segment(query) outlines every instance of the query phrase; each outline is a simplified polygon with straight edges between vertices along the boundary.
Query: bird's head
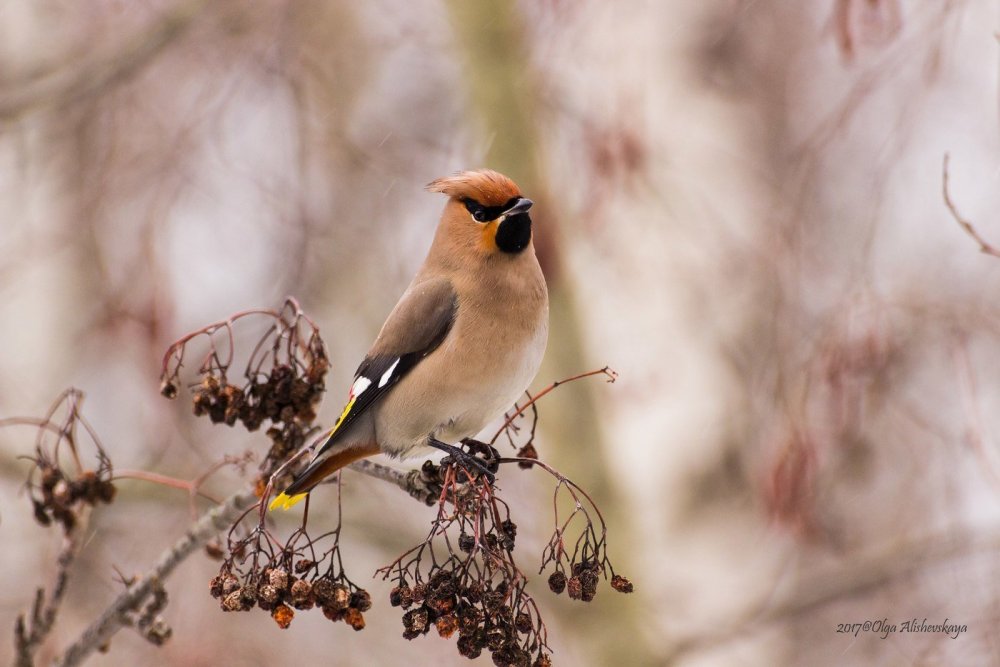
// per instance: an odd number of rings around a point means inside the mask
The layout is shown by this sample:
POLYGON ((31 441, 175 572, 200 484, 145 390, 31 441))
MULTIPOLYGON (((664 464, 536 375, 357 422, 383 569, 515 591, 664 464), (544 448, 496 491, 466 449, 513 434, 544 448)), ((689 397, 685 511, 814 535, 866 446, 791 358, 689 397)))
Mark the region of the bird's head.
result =
POLYGON ((454 241, 461 241, 463 245, 473 247, 484 253, 516 255, 528 248, 531 242, 531 219, 528 212, 534 202, 521 196, 519 188, 510 178, 492 170, 463 171, 453 176, 437 179, 428 185, 428 190, 445 194, 450 198, 442 219, 443 227, 454 241))

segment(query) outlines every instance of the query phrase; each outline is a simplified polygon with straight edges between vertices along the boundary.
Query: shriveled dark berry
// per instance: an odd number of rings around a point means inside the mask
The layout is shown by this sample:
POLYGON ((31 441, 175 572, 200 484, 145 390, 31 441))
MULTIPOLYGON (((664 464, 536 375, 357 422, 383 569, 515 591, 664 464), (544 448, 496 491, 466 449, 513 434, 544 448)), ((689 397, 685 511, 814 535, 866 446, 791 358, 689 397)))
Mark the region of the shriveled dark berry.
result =
POLYGON ((552 667, 552 662, 551 657, 546 654, 542 653, 535 660, 532 665, 532 667, 552 667))
POLYGON ((471 553, 475 546, 475 540, 474 536, 463 532, 459 537, 458 542, 459 548, 464 552, 471 553))
POLYGON ((350 603, 350 607, 354 608, 362 612, 368 611, 372 605, 370 593, 362 589, 357 589, 351 596, 350 603))
POLYGON ((556 571, 551 574, 548 579, 548 584, 551 590, 556 594, 560 594, 566 589, 567 579, 564 573, 560 571, 556 571))
POLYGON ((524 634, 530 632, 532 628, 532 624, 530 615, 521 611, 515 616, 514 625, 518 632, 524 634))
POLYGON ((210 593, 213 598, 220 598, 223 594, 223 575, 219 574, 212 578, 209 583, 209 589, 210 593))
POLYGON ((512 540, 516 538, 517 526, 513 522, 509 520, 504 520, 501 524, 501 531, 512 540))
POLYGON ((459 624, 458 620, 454 614, 446 614, 436 619, 435 624, 439 636, 446 639, 451 637, 458 629, 459 624))
POLYGON ((177 385, 171 380, 165 379, 161 382, 160 391, 161 395, 171 400, 177 397, 178 391, 177 385))
POLYGON ((580 578, 577 576, 572 576, 567 583, 567 588, 568 594, 571 599, 578 600, 582 598, 583 587, 580 578))
MULTIPOLYGON (((528 443, 517 452, 517 457, 525 459, 538 459, 538 454, 536 449, 532 443, 528 443)), ((529 461, 518 462, 518 466, 523 469, 530 469, 534 464, 529 461)))
POLYGON ((325 604, 333 600, 334 594, 334 585, 332 581, 326 577, 322 577, 314 582, 312 586, 313 590, 313 594, 318 602, 321 604, 325 604))
POLYGON ((584 570, 579 576, 581 584, 581 599, 587 602, 591 601, 596 594, 599 578, 597 574, 594 570, 584 570))
POLYGON ((411 610, 405 613, 402 618, 404 626, 407 630, 419 632, 425 632, 428 626, 429 620, 427 610, 421 607, 416 609, 411 610))
POLYGON ((287 571, 281 568, 276 568, 269 571, 269 583, 279 590, 287 590, 289 585, 289 575, 287 571))
POLYGON ((485 646, 492 652, 500 651, 503 646, 507 643, 509 636, 507 631, 498 627, 487 629, 485 639, 485 646))
POLYGON ((312 560, 303 558, 299 560, 295 563, 294 570, 297 574, 301 574, 316 566, 316 562, 312 560))
POLYGON ((425 602, 426 606, 433 610, 436 614, 446 614, 450 612, 455 608, 456 602, 454 595, 443 595, 435 594, 425 602))
POLYGON ((478 608, 471 607, 462 610, 458 613, 459 631, 461 635, 467 635, 475 633, 483 621, 483 614, 478 608))
POLYGON ((259 588, 257 603, 260 608, 266 610, 271 610, 278 603, 280 596, 277 589, 269 584, 264 584, 259 588))
POLYGON ((294 607, 301 610, 313 608, 315 600, 313 596, 312 583, 301 579, 294 582, 290 589, 290 595, 291 601, 294 607))
POLYGON ((239 589, 226 595, 221 602, 221 607, 223 611, 230 612, 241 611, 242 605, 239 589))
POLYGON ((345 614, 345 610, 338 609, 334 609, 328 606, 323 606, 322 610, 325 617, 334 622, 337 622, 343 620, 345 614))
POLYGON ((362 613, 358 608, 350 607, 344 611, 344 621, 356 631, 364 629, 365 625, 365 621, 362 613))
POLYGON ((617 591, 623 593, 632 593, 634 589, 632 582, 626 578, 620 575, 614 575, 611 581, 612 588, 617 591))
POLYGON ((399 606, 405 609, 411 606, 413 602, 412 590, 406 585, 394 587, 390 593, 390 604, 393 606, 399 606))
POLYGON ((494 652, 492 656, 494 664, 500 667, 530 667, 530 655, 514 642, 512 641, 505 644, 498 650, 494 652))
POLYGON ((435 591, 439 591, 452 580, 452 573, 444 570, 438 570, 431 578, 428 583, 429 587, 435 591))
POLYGON ((257 588, 256 584, 248 583, 240 589, 241 610, 249 610, 257 603, 257 588))
POLYGON ((230 573, 222 574, 222 594, 227 595, 235 591, 239 588, 239 581, 235 576, 230 573))
POLYGON ((480 656, 483 648, 474 635, 466 635, 464 636, 460 636, 457 643, 458 652, 463 656, 470 659, 474 659, 480 656))
POLYGON ((333 585, 332 594, 326 604, 336 610, 342 610, 350 607, 351 597, 351 593, 349 588, 343 584, 338 583, 333 585))
POLYGON ((463 589, 462 594, 468 601, 474 604, 480 602, 482 598, 483 590, 482 585, 478 582, 473 582, 463 589))
POLYGON ((505 601, 505 594, 498 591, 491 591, 483 595, 483 606, 491 613, 497 613, 498 611, 503 605, 505 601))
POLYGON ((427 584, 423 583, 419 583, 414 586, 412 590, 412 598, 413 602, 418 603, 422 603, 426 596, 428 588, 427 584))

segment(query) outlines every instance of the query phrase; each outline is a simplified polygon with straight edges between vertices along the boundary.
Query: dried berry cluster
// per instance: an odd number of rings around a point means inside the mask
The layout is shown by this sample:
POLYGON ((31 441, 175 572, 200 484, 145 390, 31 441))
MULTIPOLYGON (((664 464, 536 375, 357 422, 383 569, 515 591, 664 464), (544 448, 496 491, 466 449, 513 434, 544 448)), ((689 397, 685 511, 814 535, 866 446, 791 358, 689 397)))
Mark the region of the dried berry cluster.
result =
POLYGON ((78 410, 84 396, 79 390, 69 389, 61 394, 44 418, 36 423, 39 432, 33 464, 26 486, 32 503, 34 517, 41 524, 47 526, 58 522, 67 534, 76 526, 80 510, 85 506, 95 506, 99 503, 111 503, 117 491, 112 481, 112 466, 96 434, 78 410), (84 442, 83 432, 98 460, 96 470, 83 468, 79 449, 84 442), (68 455, 71 460, 67 466, 62 459, 68 455), (64 411, 65 415, 59 420, 56 415, 64 411))
POLYGON ((261 466, 261 480, 265 481, 285 460, 304 445, 325 388, 324 379, 329 367, 324 345, 317 327, 304 314, 294 300, 289 299, 280 311, 248 311, 190 333, 170 346, 164 357, 160 391, 169 398, 175 398, 178 392, 179 376, 187 348, 192 341, 199 338, 207 339, 209 350, 198 370, 203 379, 191 391, 194 415, 206 416, 214 423, 224 423, 231 426, 239 422, 250 431, 255 431, 268 421, 273 425, 266 431, 273 444, 261 466), (270 319, 272 324, 256 344, 244 370, 242 384, 231 384, 227 378, 235 355, 234 324, 252 316, 270 319), (216 342, 217 337, 224 341, 221 352, 216 342))
POLYGON ((322 396, 324 389, 323 379, 329 367, 320 347, 319 354, 312 355, 312 362, 304 369, 283 364, 276 366, 267 373, 258 373, 251 377, 242 388, 227 383, 224 375, 206 374, 193 393, 193 409, 196 416, 207 415, 215 423, 234 425, 238 420, 248 431, 256 431, 266 419, 274 424, 266 431, 273 444, 266 459, 275 464, 282 462, 304 445, 309 427, 316 417, 315 408, 322 396))
POLYGON ((209 372, 193 393, 194 415, 207 415, 215 423, 223 422, 233 426, 238 420, 250 431, 256 431, 266 419, 277 423, 310 423, 315 420, 315 405, 320 400, 324 388, 323 379, 327 369, 327 362, 320 349, 310 365, 300 374, 295 367, 282 364, 275 367, 263 375, 256 374, 241 388, 227 383, 225 378, 209 372))
POLYGON ((342 621, 357 631, 365 627, 364 613, 372 607, 369 593, 352 582, 344 575, 339 556, 339 530, 312 540, 300 529, 277 551, 271 537, 256 529, 249 537, 230 544, 230 556, 224 560, 219 573, 210 581, 210 594, 218 600, 223 611, 249 611, 256 607, 268 612, 281 628, 289 627, 296 609, 302 611, 317 608, 331 621, 342 621), (316 560, 314 555, 320 542, 332 539, 333 545, 316 560))
MULTIPOLYGON (((556 594, 561 594, 565 590, 571 599, 589 602, 595 598, 602 570, 600 565, 595 561, 586 561, 573 564, 572 569, 572 575, 568 579, 565 572, 560 569, 553 572, 548 579, 549 588, 556 594)), ((612 575, 611 585, 614 590, 624 593, 633 593, 633 585, 628 579, 620 575, 612 575)))
MULTIPOLYGON (((356 630, 364 629, 365 623, 363 613, 371 609, 371 599, 369 593, 343 578, 336 578, 327 573, 313 579, 299 577, 284 567, 265 567, 260 572, 242 577, 224 568, 210 583, 210 594, 220 600, 222 611, 248 611, 256 606, 269 613, 281 628, 288 628, 294 616, 293 609, 302 610, 320 608, 325 616, 332 621, 342 621, 356 630)), ((296 569, 311 569, 314 564, 306 559, 296 562, 296 569)))
POLYGON ((497 665, 548 665, 546 631, 533 600, 525 589, 527 580, 513 560, 518 528, 510 517, 508 505, 497 495, 497 489, 485 477, 470 469, 473 463, 488 468, 498 462, 496 451, 481 443, 465 441, 465 456, 446 456, 437 471, 442 490, 438 500, 438 514, 426 539, 379 572, 397 583, 390 593, 390 604, 403 609, 404 638, 413 639, 435 629, 440 637, 449 638, 458 632, 457 649, 461 655, 474 659, 487 649, 497 665))
POLYGON ((54 521, 61 524, 67 533, 76 525, 77 513, 82 503, 94 506, 100 502, 109 503, 115 498, 116 489, 111 480, 111 468, 105 457, 98 471, 85 470, 75 478, 68 478, 63 470, 50 461, 40 457, 35 460, 40 478, 38 486, 30 485, 31 499, 36 520, 43 525, 49 525, 54 521))
POLYGON ((510 589, 508 580, 501 580, 495 585, 481 580, 456 566, 439 568, 426 583, 418 583, 412 586, 402 583, 394 587, 390 594, 390 605, 406 610, 403 616, 404 638, 411 639, 427 633, 433 626, 439 636, 447 639, 458 633, 457 648, 460 654, 471 659, 479 657, 484 649, 489 651, 496 665, 533 665, 540 667, 551 663, 544 649, 544 628, 532 601, 524 594, 523 586, 510 589))
POLYGON ((549 588, 556 594, 566 592, 571 599, 589 602, 595 598, 600 578, 610 579, 611 588, 622 593, 633 593, 633 585, 628 579, 615 573, 607 554, 606 526, 600 512, 588 494, 570 480, 560 475, 540 461, 537 465, 558 479, 553 500, 555 529, 544 551, 540 574, 551 564, 554 568, 548 579, 549 588), (572 543, 572 550, 567 550, 567 535, 575 525, 580 525, 580 532, 572 543), (561 517, 559 510, 561 500, 573 508, 565 518, 561 517), (560 498, 564 492, 569 498, 560 498))

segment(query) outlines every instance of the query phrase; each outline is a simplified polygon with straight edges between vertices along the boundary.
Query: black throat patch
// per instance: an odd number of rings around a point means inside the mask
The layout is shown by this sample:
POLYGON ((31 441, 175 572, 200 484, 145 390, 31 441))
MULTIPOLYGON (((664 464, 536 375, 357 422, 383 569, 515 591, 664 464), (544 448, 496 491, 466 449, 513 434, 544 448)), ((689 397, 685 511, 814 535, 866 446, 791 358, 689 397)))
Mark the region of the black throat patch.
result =
POLYGON ((531 220, 529 214, 525 212, 510 216, 500 223, 495 238, 496 245, 501 251, 512 254, 519 253, 527 247, 531 239, 531 220))

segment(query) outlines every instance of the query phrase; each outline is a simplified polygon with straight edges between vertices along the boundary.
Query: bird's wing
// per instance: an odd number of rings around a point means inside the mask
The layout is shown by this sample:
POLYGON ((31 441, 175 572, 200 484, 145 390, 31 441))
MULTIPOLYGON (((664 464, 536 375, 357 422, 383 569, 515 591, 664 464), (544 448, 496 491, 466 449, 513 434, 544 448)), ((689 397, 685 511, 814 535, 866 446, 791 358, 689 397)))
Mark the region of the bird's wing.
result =
POLYGON ((335 443, 337 434, 345 431, 350 424, 385 395, 393 386, 444 340, 451 328, 457 307, 456 294, 450 281, 445 278, 434 278, 411 285, 390 314, 371 349, 357 370, 346 406, 324 443, 313 456, 316 461, 335 443))

